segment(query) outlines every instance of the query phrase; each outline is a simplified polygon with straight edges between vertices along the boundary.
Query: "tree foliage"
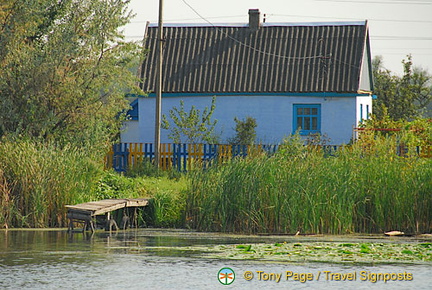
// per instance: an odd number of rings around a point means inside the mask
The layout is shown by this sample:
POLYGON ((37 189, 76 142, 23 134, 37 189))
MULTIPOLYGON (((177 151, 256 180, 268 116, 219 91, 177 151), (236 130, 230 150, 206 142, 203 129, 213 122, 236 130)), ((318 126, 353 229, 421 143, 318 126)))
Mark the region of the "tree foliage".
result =
POLYGON ((126 24, 132 16, 127 7, 129 1, 121 0, 4 0, 0 5, 0 135, 22 135, 45 140, 52 140, 61 144, 71 143, 87 146, 107 143, 118 131, 121 121, 116 115, 129 106, 124 97, 126 90, 137 88, 135 76, 129 69, 138 62, 141 52, 138 44, 124 41, 124 37, 118 28, 126 24))
POLYGON ((374 102, 373 112, 378 119, 382 118, 387 114, 392 120, 411 120, 417 117, 428 115, 427 108, 428 104, 432 101, 432 77, 427 71, 417 68, 413 68, 412 58, 409 54, 406 60, 402 61, 404 69, 404 73, 402 77, 396 76, 389 70, 383 67, 382 57, 376 57, 373 61, 374 91, 378 98, 374 102))
POLYGON ((432 144, 432 119, 422 118, 417 118, 411 121, 403 120, 394 120, 390 118, 388 114, 385 114, 382 118, 378 118, 374 115, 369 119, 364 121, 360 127, 363 129, 359 135, 364 137, 366 134, 369 138, 368 142, 374 142, 374 140, 380 137, 386 137, 395 138, 400 143, 409 146, 425 146, 429 148, 432 144))
POLYGON ((174 143, 181 143, 183 141, 194 144, 202 142, 209 143, 214 143, 216 138, 214 134, 214 130, 218 120, 212 120, 212 116, 216 107, 216 98, 213 96, 210 108, 206 107, 202 113, 202 112, 193 105, 188 113, 185 111, 183 99, 180 102, 180 108, 174 107, 168 112, 173 124, 170 124, 165 114, 162 117, 162 123, 161 127, 166 130, 170 130, 169 137, 174 143))
POLYGON ((255 141, 256 137, 256 133, 255 128, 257 127, 257 123, 255 118, 249 116, 245 118, 247 119, 241 120, 236 117, 235 116, 234 120, 236 123, 235 132, 236 130, 236 134, 232 139, 231 137, 227 142, 233 145, 252 145, 255 141))

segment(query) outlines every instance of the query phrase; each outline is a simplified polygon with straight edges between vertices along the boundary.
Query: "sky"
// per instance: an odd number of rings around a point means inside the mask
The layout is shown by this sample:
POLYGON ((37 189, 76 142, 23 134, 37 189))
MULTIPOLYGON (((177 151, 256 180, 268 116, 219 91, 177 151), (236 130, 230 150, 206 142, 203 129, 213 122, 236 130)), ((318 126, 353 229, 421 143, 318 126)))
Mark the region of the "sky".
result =
MULTIPOLYGON (((259 9, 262 17, 265 13, 266 23, 295 22, 316 22, 355 21, 368 20, 369 27, 372 57, 379 55, 383 57, 384 66, 398 76, 403 74, 402 60, 411 53, 414 66, 424 68, 432 75, 432 0, 220 0, 216 1, 198 0, 163 0, 163 23, 209 23, 213 24, 226 23, 248 23, 248 9, 259 9)), ((131 0, 129 7, 136 15, 124 29, 126 40, 142 40, 145 26, 147 21, 157 24, 159 12, 159 0, 131 0)))

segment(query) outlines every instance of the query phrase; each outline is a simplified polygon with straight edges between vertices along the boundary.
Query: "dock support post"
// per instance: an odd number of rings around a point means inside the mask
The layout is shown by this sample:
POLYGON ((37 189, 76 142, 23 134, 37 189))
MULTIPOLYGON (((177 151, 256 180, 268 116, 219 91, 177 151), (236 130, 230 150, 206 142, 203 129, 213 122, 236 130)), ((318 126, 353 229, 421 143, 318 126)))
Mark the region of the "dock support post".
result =
POLYGON ((110 212, 108 212, 106 216, 106 226, 105 230, 111 232, 113 227, 117 232, 119 229, 119 228, 115 220, 111 218, 110 212))
POLYGON ((95 231, 95 227, 92 219, 85 221, 84 228, 83 227, 83 232, 89 229, 90 229, 92 233, 95 231))
POLYGON ((69 233, 73 232, 74 228, 73 222, 72 218, 69 218, 68 233, 69 233))

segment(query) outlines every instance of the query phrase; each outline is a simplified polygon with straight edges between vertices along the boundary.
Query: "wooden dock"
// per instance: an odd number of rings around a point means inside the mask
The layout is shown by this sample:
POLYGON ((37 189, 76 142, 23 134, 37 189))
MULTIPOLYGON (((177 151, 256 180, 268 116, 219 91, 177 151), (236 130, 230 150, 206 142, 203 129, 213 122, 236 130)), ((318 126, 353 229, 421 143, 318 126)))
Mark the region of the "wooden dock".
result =
POLYGON ((84 227, 83 230, 89 229, 93 232, 95 229, 95 220, 97 215, 101 215, 105 214, 106 216, 107 228, 108 226, 110 230, 113 225, 118 229, 116 222, 110 218, 110 212, 123 208, 132 208, 144 207, 148 205, 150 199, 142 198, 131 198, 129 199, 109 199, 91 202, 84 203, 75 205, 66 205, 67 211, 68 209, 67 216, 69 220, 69 224, 68 231, 73 231, 74 227, 74 222, 84 223, 84 227))

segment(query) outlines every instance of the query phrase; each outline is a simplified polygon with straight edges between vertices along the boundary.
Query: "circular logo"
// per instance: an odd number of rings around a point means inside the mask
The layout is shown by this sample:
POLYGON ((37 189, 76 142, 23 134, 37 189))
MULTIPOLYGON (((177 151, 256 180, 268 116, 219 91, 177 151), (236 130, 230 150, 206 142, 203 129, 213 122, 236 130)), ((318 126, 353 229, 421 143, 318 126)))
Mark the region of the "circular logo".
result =
POLYGON ((220 269, 218 273, 218 279, 221 284, 225 285, 229 285, 233 283, 235 279, 235 273, 231 268, 225 267, 221 269, 220 269))

